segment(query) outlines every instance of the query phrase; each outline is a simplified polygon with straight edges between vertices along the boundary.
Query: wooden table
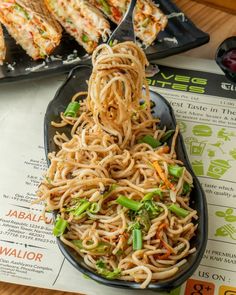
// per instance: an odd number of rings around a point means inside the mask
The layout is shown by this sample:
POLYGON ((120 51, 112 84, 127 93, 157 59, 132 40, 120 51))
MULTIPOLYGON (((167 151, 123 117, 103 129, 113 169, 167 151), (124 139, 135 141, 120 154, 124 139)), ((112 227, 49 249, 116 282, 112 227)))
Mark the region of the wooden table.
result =
MULTIPOLYGON (((187 0, 175 0, 176 3, 185 13, 199 28, 206 32, 210 34, 211 39, 209 43, 205 45, 195 49, 189 51, 181 54, 193 57, 208 58, 213 59, 215 54, 216 49, 221 42, 228 37, 235 35, 236 37, 236 16, 208 7, 193 1, 187 0)), ((55 291, 22 286, 0 282, 0 294, 3 295, 71 295, 76 293, 55 291)))

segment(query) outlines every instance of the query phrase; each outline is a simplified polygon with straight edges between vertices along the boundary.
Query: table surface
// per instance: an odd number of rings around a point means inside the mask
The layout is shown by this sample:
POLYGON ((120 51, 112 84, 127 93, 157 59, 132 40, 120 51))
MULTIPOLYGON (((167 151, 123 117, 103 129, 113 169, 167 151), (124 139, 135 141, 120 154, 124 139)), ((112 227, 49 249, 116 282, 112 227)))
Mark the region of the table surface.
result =
MULTIPOLYGON (((236 36, 236 15, 232 15, 221 11, 198 3, 193 1, 187 0, 175 0, 174 2, 178 5, 189 18, 201 29, 206 32, 210 34, 210 42, 207 44, 200 47, 181 54, 192 57, 204 58, 213 59, 215 54, 216 49, 221 42, 228 37, 232 36, 236 36)), ((20 286, 19 285, 0 282, 0 294, 4 295, 69 295, 75 294, 75 293, 55 291, 53 290, 41 289, 32 287, 20 286)))

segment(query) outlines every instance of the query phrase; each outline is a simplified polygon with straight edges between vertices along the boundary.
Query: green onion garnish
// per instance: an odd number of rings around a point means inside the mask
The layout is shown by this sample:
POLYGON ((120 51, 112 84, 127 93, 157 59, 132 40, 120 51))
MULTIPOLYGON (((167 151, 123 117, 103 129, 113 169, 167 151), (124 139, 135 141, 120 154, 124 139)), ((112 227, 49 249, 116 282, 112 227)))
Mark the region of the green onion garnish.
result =
POLYGON ((92 203, 89 209, 89 212, 94 213, 92 214, 97 213, 98 213, 100 209, 100 207, 98 203, 92 203))
POLYGON ((157 189, 144 195, 143 200, 142 198, 142 202, 144 202, 148 200, 150 200, 156 195, 162 196, 162 194, 161 190, 157 189))
POLYGON ((162 211, 163 209, 156 205, 156 203, 151 200, 148 200, 144 202, 144 207, 148 213, 148 214, 150 218, 154 218, 159 215, 162 211))
POLYGON ((139 229, 133 229, 132 233, 133 241, 133 250, 141 250, 142 248, 142 231, 139 229))
POLYGON ((177 216, 182 217, 184 218, 188 216, 190 212, 174 204, 171 204, 168 208, 171 212, 175 213, 177 216))
POLYGON ((182 176, 184 169, 184 167, 181 167, 177 165, 168 165, 168 170, 169 174, 173 176, 178 178, 182 176))
POLYGON ((96 262, 96 266, 98 273, 107 278, 108 279, 113 279, 118 278, 121 274, 121 270, 117 268, 116 268, 112 271, 110 271, 108 270, 104 261, 100 259, 96 262))
POLYGON ((80 107, 80 104, 79 103, 75 101, 76 102, 70 102, 66 109, 64 113, 64 116, 69 117, 76 117, 77 115, 77 113, 80 107))
MULTIPOLYGON (((147 105, 146 101, 142 101, 144 102, 140 102, 140 107, 141 109, 145 109, 147 106, 147 105)), ((155 107, 156 106, 155 102, 151 100, 150 103, 150 107, 151 109, 155 107)))
POLYGON ((53 229, 53 235, 57 237, 61 236, 64 232, 68 224, 68 221, 63 219, 60 216, 56 221, 56 223, 53 229))
POLYGON ((161 142, 154 138, 153 136, 149 135, 145 135, 144 137, 138 140, 138 143, 144 143, 148 144, 153 148, 155 148, 161 145, 161 142))
POLYGON ((74 211, 74 215, 77 216, 81 215, 83 213, 88 209, 91 204, 89 201, 85 200, 81 200, 81 203, 78 208, 74 211))
POLYGON ((175 130, 168 130, 168 131, 164 133, 164 134, 160 139, 161 142, 163 143, 167 141, 172 135, 173 134, 175 133, 175 130))
POLYGON ((182 195, 183 193, 184 195, 188 193, 189 191, 190 193, 191 187, 187 182, 184 182, 182 191, 182 195))
MULTIPOLYGON (((110 254, 112 250, 112 248, 111 244, 107 242, 101 242, 103 241, 97 243, 99 244, 94 248, 89 250, 88 251, 94 254, 110 254)), ((72 240, 72 242, 78 249, 82 250, 84 249, 82 244, 82 240, 72 240)), ((92 244, 92 240, 91 243, 88 240, 88 244, 92 244)))
POLYGON ((134 211, 138 211, 143 205, 142 203, 135 201, 126 197, 127 196, 120 195, 116 200, 117 203, 121 205, 134 211))
POLYGON ((82 41, 86 43, 90 40, 89 39, 87 35, 83 34, 82 37, 82 41))

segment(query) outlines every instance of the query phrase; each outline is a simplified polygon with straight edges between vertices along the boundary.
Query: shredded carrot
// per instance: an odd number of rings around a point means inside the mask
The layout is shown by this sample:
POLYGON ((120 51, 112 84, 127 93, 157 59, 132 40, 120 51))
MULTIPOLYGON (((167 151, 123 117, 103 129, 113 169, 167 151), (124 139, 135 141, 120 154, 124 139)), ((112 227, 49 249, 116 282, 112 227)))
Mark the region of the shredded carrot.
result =
POLYGON ((166 250, 168 251, 166 253, 161 255, 157 255, 157 259, 160 260, 164 260, 168 259, 171 254, 171 251, 166 250))
POLYGON ((168 223, 162 223, 158 228, 156 235, 157 239, 161 239, 161 238, 163 234, 163 229, 167 228, 169 226, 168 223))
POLYGON ((169 153, 170 148, 168 147, 170 146, 165 145, 167 146, 164 146, 158 149, 157 152, 159 154, 165 154, 169 153))
POLYGON ((167 251, 165 254, 157 255, 157 259, 164 260, 169 258, 169 257, 173 252, 171 248, 169 246, 165 241, 161 239, 161 243, 162 245, 167 251))
POLYGON ((175 190, 175 186, 168 180, 161 167, 158 162, 159 161, 155 161, 154 163, 153 161, 153 165, 159 175, 162 180, 166 185, 166 186, 174 191, 175 190))

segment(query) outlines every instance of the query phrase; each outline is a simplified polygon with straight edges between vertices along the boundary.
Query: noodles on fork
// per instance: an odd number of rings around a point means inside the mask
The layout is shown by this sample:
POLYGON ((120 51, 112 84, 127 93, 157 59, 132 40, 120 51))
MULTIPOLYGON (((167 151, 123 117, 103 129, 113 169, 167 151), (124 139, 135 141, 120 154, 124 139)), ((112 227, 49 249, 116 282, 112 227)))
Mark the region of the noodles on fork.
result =
POLYGON ((77 93, 72 99, 72 108, 61 114, 61 122, 51 122, 58 128, 71 124, 71 138, 57 132, 54 138, 59 150, 48 155, 51 162, 45 177, 38 190, 38 201, 46 202, 46 210, 58 210, 58 216, 53 233, 80 255, 85 263, 100 275, 110 279, 140 282, 141 289, 147 287, 149 283, 169 278, 175 275, 186 261, 187 256, 195 251, 190 242, 197 227, 197 212, 191 208, 190 195, 193 184, 192 177, 181 161, 176 158, 175 143, 179 130, 158 129, 157 125, 160 120, 152 117, 152 104, 150 100, 148 86, 145 79, 145 67, 148 63, 143 51, 132 42, 124 42, 114 46, 102 45, 95 50, 92 57, 93 69, 88 85, 88 93, 77 93), (172 143, 169 148, 167 142, 172 136, 172 143), (78 103, 81 95, 86 98, 78 103), (141 90, 145 85, 145 91, 141 90))

